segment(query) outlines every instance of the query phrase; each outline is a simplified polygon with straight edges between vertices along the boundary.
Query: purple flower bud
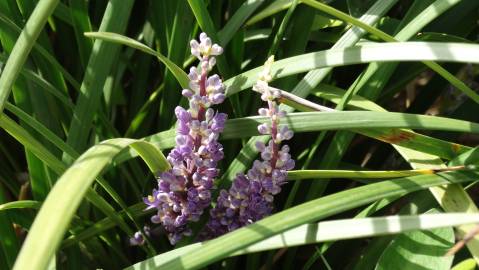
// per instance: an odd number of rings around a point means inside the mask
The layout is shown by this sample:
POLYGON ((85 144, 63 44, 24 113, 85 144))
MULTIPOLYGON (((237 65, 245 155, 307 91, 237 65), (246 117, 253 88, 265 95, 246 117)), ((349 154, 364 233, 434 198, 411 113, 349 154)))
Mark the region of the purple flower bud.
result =
POLYGON ((258 131, 259 133, 264 135, 269 134, 270 130, 269 126, 267 125, 269 124, 263 123, 265 124, 260 124, 258 127, 258 131))
POLYGON ((205 117, 206 121, 208 121, 208 122, 213 118, 214 114, 214 110, 210 108, 206 110, 205 117))
POLYGON ((211 69, 213 68, 216 63, 216 59, 215 57, 211 57, 208 61, 208 68, 211 69))
POLYGON ((216 44, 214 44, 211 49, 211 55, 221 55, 223 52, 223 48, 216 44))
POLYGON ((214 104, 219 104, 223 102, 225 100, 226 96, 222 93, 217 93, 212 96, 211 101, 214 104))
MULTIPOLYGON (((145 240, 142 234, 138 231, 139 232, 135 232, 134 236, 129 239, 130 245, 137 245, 139 246, 144 244, 145 240)), ((146 236, 150 236, 150 229, 148 226, 144 226, 144 229, 143 229, 146 236)))
POLYGON ((191 54, 197 57, 197 58, 201 58, 200 54, 199 43, 195 40, 191 40, 190 43, 191 50, 191 54))
POLYGON ((182 91, 182 95, 187 98, 191 98, 192 97, 194 93, 190 90, 189 89, 185 89, 183 90, 182 91))
POLYGON ((265 108, 261 108, 258 110, 258 114, 262 116, 269 116, 269 110, 265 108))
POLYGON ((157 224, 161 223, 161 219, 159 215, 153 215, 151 218, 151 222, 155 224, 157 224))

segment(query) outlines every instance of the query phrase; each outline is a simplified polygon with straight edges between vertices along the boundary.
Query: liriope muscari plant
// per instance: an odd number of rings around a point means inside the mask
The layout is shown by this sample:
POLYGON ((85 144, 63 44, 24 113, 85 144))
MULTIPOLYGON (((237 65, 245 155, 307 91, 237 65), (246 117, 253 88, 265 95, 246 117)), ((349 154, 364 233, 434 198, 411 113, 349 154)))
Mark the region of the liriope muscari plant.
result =
MULTIPOLYGON (((178 122, 175 148, 170 152, 167 158, 172 168, 167 171, 161 173, 158 179, 158 188, 153 190, 152 194, 143 199, 148 209, 157 209, 156 213, 151 218, 152 223, 161 224, 167 233, 171 244, 177 243, 183 236, 191 234, 191 230, 188 226, 189 222, 196 222, 211 202, 211 190, 214 185, 214 180, 218 174, 217 164, 223 157, 223 147, 218 141, 219 135, 223 130, 227 115, 223 113, 216 112, 210 106, 222 103, 225 99, 224 86, 220 77, 216 74, 209 76, 208 72, 212 69, 216 62, 215 57, 224 51, 218 44, 212 44, 211 39, 204 33, 200 33, 200 42, 194 40, 190 41, 191 53, 200 60, 200 68, 192 67, 188 75, 190 80, 188 89, 184 89, 181 94, 189 100, 189 110, 176 106, 175 112, 178 122)), ((129 243, 142 244, 144 240, 140 233, 136 233, 129 243)))
POLYGON ((293 132, 286 126, 279 126, 280 118, 284 117, 286 112, 280 110, 276 101, 280 96, 279 90, 272 89, 267 85, 271 78, 270 72, 274 58, 270 57, 265 64, 263 71, 259 75, 259 79, 252 89, 261 93, 261 99, 268 103, 268 108, 259 108, 259 114, 270 118, 270 123, 265 123, 258 126, 259 133, 272 136, 267 145, 260 141, 255 145, 261 154, 261 160, 255 160, 252 167, 246 175, 241 173, 237 175, 228 191, 221 190, 215 207, 210 210, 210 218, 203 233, 203 237, 208 238, 216 237, 259 220, 272 213, 273 207, 273 196, 281 191, 281 185, 285 183, 288 170, 292 170, 295 164, 289 153, 289 148, 286 144, 281 147, 281 143, 292 138, 293 132))

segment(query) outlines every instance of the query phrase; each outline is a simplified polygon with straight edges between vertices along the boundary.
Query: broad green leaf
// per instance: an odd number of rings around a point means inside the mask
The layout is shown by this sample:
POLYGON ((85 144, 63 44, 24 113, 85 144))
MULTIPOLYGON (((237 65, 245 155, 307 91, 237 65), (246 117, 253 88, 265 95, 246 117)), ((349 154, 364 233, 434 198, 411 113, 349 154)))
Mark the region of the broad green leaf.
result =
MULTIPOLYGON (((288 180, 310 179, 317 178, 350 178, 373 179, 381 179, 399 177, 414 176, 428 174, 433 174, 442 170, 422 169, 417 170, 391 171, 357 171, 335 170, 306 170, 288 171, 288 180)), ((115 224, 111 219, 105 218, 89 228, 75 235, 70 236, 69 238, 63 241, 63 246, 66 247, 72 244, 97 234, 102 231, 112 228, 115 224)), ((146 215, 150 211, 143 211, 144 206, 141 202, 139 204, 129 207, 132 214, 136 216, 146 215)), ((119 214, 124 215, 124 210, 119 214)), ((379 209, 376 205, 373 209, 379 209)), ((363 217, 366 215, 362 215, 358 217, 363 217)), ((368 211, 364 212, 368 214, 368 211)), ((0 210, 2 209, 0 205, 0 210)))
POLYGON ((443 256, 454 244, 454 230, 450 227, 431 230, 409 232, 396 236, 381 256, 375 269, 379 270, 400 269, 416 269, 447 270, 451 268, 452 262, 454 256, 443 256))
POLYGON ((479 147, 475 147, 462 154, 457 156, 452 160, 449 163, 450 166, 467 165, 477 165, 479 162, 479 147))
POLYGON ((153 173, 155 174, 159 172, 163 171, 169 168, 170 164, 159 149, 150 143, 149 142, 137 140, 134 144, 131 145, 131 148, 133 148, 145 162, 153 173))

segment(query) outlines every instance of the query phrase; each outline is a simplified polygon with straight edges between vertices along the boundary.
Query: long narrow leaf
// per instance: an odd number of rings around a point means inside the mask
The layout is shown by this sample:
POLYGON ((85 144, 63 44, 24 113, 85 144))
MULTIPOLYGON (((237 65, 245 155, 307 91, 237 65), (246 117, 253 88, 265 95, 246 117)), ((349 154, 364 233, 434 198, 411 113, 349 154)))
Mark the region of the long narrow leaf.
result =
MULTIPOLYGON (((14 269, 23 269, 27 268, 44 269, 48 264, 56 249, 59 245, 62 237, 68 226, 72 217, 93 181, 101 172, 118 152, 127 147, 138 142, 132 139, 111 139, 91 148, 86 152, 69 168, 65 172, 57 182, 47 197, 34 222, 27 238, 16 261, 14 269)), ((160 167, 164 170, 168 167, 160 167)))
POLYGON ((169 69, 178 81, 183 88, 189 88, 188 84, 189 80, 186 73, 178 66, 163 55, 157 52, 145 45, 135 40, 128 37, 123 36, 119 34, 108 32, 86 32, 85 36, 93 38, 100 40, 104 40, 109 42, 113 42, 131 47, 156 57, 169 69))
MULTIPOLYGON (((314 243, 368 237, 375 237, 390 234, 394 234, 416 230, 426 230, 436 228, 447 227, 475 223, 479 222, 479 214, 426 214, 415 216, 395 216, 371 218, 366 218, 326 221, 315 224, 306 224, 284 232, 264 240, 258 243, 238 251, 229 256, 236 256, 255 252, 314 243)), ((159 266, 180 256, 202 247, 206 243, 196 243, 167 252, 133 265, 126 269, 151 269, 159 266)))
POLYGON ((225 257, 246 247, 256 243, 274 235, 303 224, 330 216, 336 213, 357 207, 366 203, 372 202, 382 198, 399 195, 429 187, 434 186, 467 181, 466 179, 472 180, 476 177, 476 173, 449 172, 431 176, 418 176, 406 178, 407 180, 400 182, 396 180, 386 181, 340 192, 311 201, 283 211, 246 227, 242 228, 210 241, 203 246, 191 250, 186 254, 177 257, 157 266, 169 269, 197 269, 225 257))
POLYGON ((53 12, 59 0, 40 0, 37 5, 34 11, 28 20, 17 41, 6 64, 0 77, 0 113, 1 113, 8 98, 12 87, 35 42, 48 18, 53 12))
MULTIPOLYGON (((286 77, 295 74, 306 72, 314 69, 372 62, 411 61, 437 61, 471 63, 479 63, 479 45, 456 43, 414 42, 397 42, 393 43, 369 43, 359 46, 345 48, 333 49, 301 55, 279 60, 273 64, 271 73, 274 79, 286 77)), ((252 86, 258 79, 258 75, 262 69, 262 66, 243 73, 230 79, 225 82, 227 89, 227 94, 231 95, 252 86)))

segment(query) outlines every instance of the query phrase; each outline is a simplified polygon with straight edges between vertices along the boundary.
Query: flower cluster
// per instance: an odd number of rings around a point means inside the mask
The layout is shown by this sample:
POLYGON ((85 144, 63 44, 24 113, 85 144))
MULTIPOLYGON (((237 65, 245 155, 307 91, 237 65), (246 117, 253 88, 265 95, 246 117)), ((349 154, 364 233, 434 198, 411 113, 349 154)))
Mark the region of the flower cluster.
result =
POLYGON ((280 118, 285 116, 285 112, 279 110, 279 107, 275 100, 280 96, 279 92, 270 88, 267 83, 271 80, 271 66, 274 59, 271 56, 265 64, 263 72, 259 74, 259 80, 252 89, 261 93, 261 99, 268 103, 268 108, 260 108, 259 114, 270 118, 270 123, 262 124, 258 126, 258 130, 261 134, 265 134, 271 135, 271 139, 267 145, 260 141, 255 145, 261 154, 261 160, 255 160, 253 166, 246 174, 238 174, 234 180, 229 191, 221 190, 216 206, 210 212, 210 219, 206 226, 204 237, 208 238, 212 238, 252 223, 261 219, 270 214, 273 208, 273 196, 281 191, 281 185, 285 183, 288 170, 293 169, 294 163, 289 153, 289 147, 285 145, 281 147, 281 143, 292 138, 293 132, 286 126, 279 126, 280 118))
POLYGON ((148 209, 157 209, 156 214, 151 217, 151 221, 162 225, 167 232, 171 243, 174 244, 180 240, 182 236, 192 234, 187 223, 198 221, 205 208, 209 206, 211 201, 211 190, 214 184, 214 180, 218 173, 217 164, 223 157, 223 147, 218 141, 219 135, 223 130, 227 115, 222 113, 215 112, 210 106, 223 102, 225 98, 223 83, 217 74, 208 77, 208 73, 216 63, 215 56, 221 54, 223 50, 219 45, 212 43, 205 33, 200 33, 200 42, 194 40, 190 41, 191 53, 200 60, 200 68, 192 67, 188 76, 190 80, 189 89, 185 89, 181 92, 189 101, 189 110, 178 106, 174 111, 178 120, 176 140, 176 146, 169 154, 167 158, 173 168, 160 174, 158 181, 158 189, 154 189, 151 195, 143 199, 148 209))

